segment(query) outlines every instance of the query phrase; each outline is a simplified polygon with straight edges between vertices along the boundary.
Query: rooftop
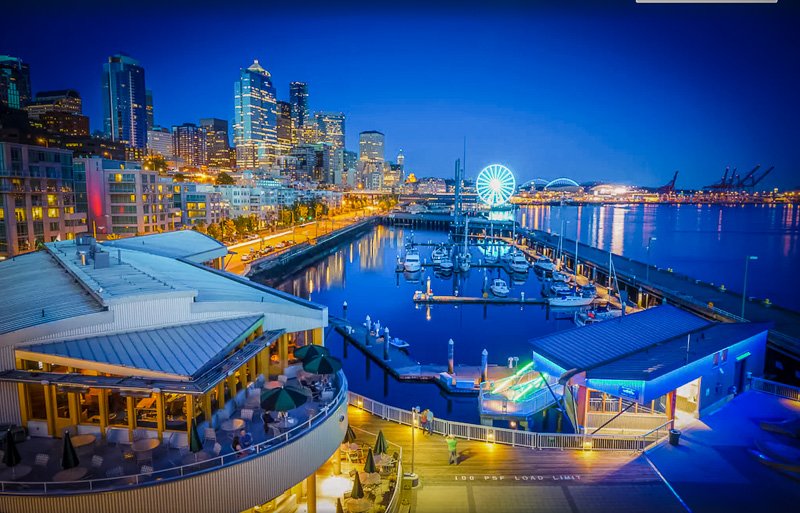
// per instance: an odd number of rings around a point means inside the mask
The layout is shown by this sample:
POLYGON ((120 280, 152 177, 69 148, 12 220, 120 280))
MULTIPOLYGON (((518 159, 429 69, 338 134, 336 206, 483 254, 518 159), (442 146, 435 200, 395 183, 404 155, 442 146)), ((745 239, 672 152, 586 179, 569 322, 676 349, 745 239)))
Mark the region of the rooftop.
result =
POLYGON ((113 240, 102 243, 102 247, 130 249, 175 259, 182 259, 196 263, 201 263, 227 255, 227 247, 210 237, 193 230, 181 230, 172 232, 113 240))

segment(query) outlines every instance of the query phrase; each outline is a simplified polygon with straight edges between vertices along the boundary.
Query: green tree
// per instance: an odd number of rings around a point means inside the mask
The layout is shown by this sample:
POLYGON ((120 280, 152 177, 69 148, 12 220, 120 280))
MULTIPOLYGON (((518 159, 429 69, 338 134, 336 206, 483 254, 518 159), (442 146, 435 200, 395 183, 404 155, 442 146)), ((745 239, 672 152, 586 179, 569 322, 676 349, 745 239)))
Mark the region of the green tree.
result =
POLYGON ((307 204, 303 203, 298 203, 298 205, 297 212, 300 219, 300 220, 304 220, 308 217, 309 211, 309 207, 307 204))
POLYGON ((200 221, 194 225, 192 229, 199 232, 200 233, 207 234, 208 232, 208 227, 205 222, 206 221, 200 221))
POLYGON ((234 220, 229 219, 225 219, 221 222, 222 228, 222 234, 223 240, 233 240, 237 233, 236 226, 233 221, 234 220))
POLYGON ((236 182, 227 172, 221 172, 217 175, 215 183, 218 185, 234 185, 236 182))
POLYGON ((280 212, 280 220, 283 225, 288 226, 291 224, 292 220, 292 210, 290 209, 282 208, 280 212))
POLYGON ((207 234, 216 240, 221 241, 222 237, 220 225, 216 223, 211 223, 207 229, 207 234))
POLYGON ((175 173, 173 176, 173 181, 177 183, 185 182, 187 176, 182 173, 175 173))

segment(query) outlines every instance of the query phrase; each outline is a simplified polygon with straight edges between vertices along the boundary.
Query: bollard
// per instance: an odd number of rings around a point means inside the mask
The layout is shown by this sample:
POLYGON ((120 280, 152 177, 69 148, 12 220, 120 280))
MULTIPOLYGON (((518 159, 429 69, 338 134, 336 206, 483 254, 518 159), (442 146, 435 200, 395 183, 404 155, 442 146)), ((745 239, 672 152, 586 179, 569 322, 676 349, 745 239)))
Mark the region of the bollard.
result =
POLYGON ((347 310, 348 306, 347 301, 344 301, 342 307, 343 313, 343 317, 346 321, 347 317, 347 310))
POLYGON ((454 372, 454 342, 452 338, 448 342, 448 373, 452 375, 454 372))
POLYGON ((481 365, 481 382, 484 382, 488 380, 488 351, 484 348, 482 352, 481 365))

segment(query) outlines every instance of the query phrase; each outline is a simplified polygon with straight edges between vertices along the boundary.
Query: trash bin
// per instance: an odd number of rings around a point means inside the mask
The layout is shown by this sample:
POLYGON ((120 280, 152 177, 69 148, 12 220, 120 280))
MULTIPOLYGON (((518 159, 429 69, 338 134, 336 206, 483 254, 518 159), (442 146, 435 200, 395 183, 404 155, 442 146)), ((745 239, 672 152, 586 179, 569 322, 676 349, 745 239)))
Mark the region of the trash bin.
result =
POLYGON ((671 429, 669 432, 669 443, 674 446, 678 446, 681 434, 681 431, 675 429, 671 429))

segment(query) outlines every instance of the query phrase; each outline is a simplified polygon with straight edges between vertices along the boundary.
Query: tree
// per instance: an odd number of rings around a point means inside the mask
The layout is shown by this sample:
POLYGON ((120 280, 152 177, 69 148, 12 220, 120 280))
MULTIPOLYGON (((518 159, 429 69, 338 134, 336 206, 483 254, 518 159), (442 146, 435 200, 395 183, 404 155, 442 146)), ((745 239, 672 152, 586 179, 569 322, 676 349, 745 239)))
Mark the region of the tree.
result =
POLYGON ((221 172, 217 175, 215 183, 218 185, 234 185, 236 182, 227 172, 221 172))
POLYGON ((225 219, 221 222, 222 228, 222 235, 221 233, 223 239, 232 240, 235 238, 237 232, 235 223, 230 219, 225 219))
POLYGON ((143 166, 145 170, 154 170, 160 173, 166 172, 167 168, 167 163, 164 157, 160 155, 151 155, 146 157, 143 162, 143 166))
POLYGON ((206 221, 201 221, 194 225, 192 229, 199 232, 199 233, 206 234, 208 233, 208 228, 205 222, 206 221))
POLYGON ((303 203, 298 203, 297 213, 298 213, 300 220, 305 220, 307 217, 309 213, 309 207, 307 204, 303 203))
POLYGON ((291 224, 293 215, 292 214, 292 210, 290 209, 283 208, 280 212, 280 219, 282 224, 286 226, 288 226, 291 224))
POLYGON ((186 176, 185 174, 181 173, 175 173, 173 176, 173 181, 177 183, 184 182, 185 182, 186 176))
POLYGON ((222 236, 221 229, 218 223, 211 223, 207 229, 207 234, 211 237, 221 242, 222 236))

